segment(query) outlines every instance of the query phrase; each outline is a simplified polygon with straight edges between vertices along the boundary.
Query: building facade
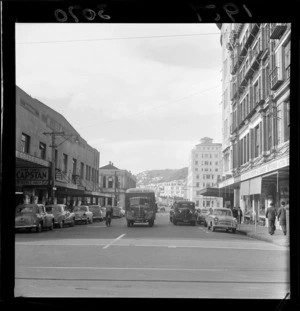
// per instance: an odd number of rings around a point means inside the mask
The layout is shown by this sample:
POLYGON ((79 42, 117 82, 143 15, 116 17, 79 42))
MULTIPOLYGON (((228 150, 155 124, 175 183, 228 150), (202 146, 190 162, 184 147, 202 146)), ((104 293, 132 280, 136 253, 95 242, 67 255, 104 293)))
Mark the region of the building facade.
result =
MULTIPOLYGON (((264 217, 268 201, 273 201, 278 209, 281 200, 285 200, 289 205, 289 141, 290 133, 289 129, 290 89, 290 49, 291 25, 287 23, 237 24, 221 24, 221 42, 223 53, 227 53, 230 64, 230 132, 231 174, 224 173, 225 178, 219 183, 219 189, 229 192, 233 190, 234 205, 242 208, 244 214, 250 214, 258 221, 264 217)), ((229 143, 223 138, 224 148, 229 143)), ((224 158, 227 153, 222 153, 224 158)))
POLYGON ((46 105, 28 95, 28 94, 18 87, 16 87, 16 198, 17 204, 22 203, 63 203, 72 206, 84 203, 97 203, 101 195, 99 191, 99 171, 100 153, 86 142, 63 116, 46 105))
POLYGON ((113 165, 110 161, 109 164, 99 168, 99 177, 101 189, 102 198, 100 203, 103 207, 108 205, 113 206, 125 207, 125 193, 127 189, 136 187, 136 180, 135 176, 131 174, 131 172, 124 170, 119 169, 113 165))
POLYGON ((200 140, 200 144, 197 144, 192 150, 189 157, 189 161, 187 183, 187 198, 190 200, 195 202, 197 207, 221 207, 223 203, 223 199, 219 197, 207 196, 200 195, 200 191, 205 188, 216 187, 222 173, 222 143, 213 143, 213 139, 205 137, 200 140))

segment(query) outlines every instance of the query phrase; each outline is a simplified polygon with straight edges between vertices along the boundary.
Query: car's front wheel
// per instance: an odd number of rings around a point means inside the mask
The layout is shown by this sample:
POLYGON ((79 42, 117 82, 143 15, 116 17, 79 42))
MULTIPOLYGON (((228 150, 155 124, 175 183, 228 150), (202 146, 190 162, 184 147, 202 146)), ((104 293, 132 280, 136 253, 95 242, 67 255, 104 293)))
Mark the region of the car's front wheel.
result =
POLYGON ((211 224, 211 231, 214 232, 215 231, 215 227, 211 224))
POLYGON ((51 222, 51 226, 50 224, 49 230, 53 230, 54 226, 54 222, 52 220, 51 222))
POLYGON ((236 233, 236 228, 232 228, 232 233, 236 233))
POLYGON ((36 232, 39 233, 42 231, 42 223, 39 223, 36 228, 36 232))
POLYGON ((76 222, 74 218, 73 218, 70 224, 71 227, 74 227, 76 222))

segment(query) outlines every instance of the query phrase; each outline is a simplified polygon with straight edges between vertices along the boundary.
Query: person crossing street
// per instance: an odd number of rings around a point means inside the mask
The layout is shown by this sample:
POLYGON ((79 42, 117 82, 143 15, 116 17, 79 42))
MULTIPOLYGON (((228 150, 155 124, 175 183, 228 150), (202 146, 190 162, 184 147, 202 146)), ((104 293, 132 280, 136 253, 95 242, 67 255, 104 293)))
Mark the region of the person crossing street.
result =
POLYGON ((106 207, 106 226, 109 227, 111 226, 111 221, 113 213, 113 210, 112 205, 111 207, 110 205, 106 207))

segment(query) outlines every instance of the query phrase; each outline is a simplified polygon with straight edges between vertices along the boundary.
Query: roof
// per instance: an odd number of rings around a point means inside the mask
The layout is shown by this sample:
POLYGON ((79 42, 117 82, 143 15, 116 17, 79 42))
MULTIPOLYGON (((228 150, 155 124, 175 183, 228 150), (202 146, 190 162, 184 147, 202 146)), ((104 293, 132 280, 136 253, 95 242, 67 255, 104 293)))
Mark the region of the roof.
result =
POLYGON ((200 195, 212 197, 221 197, 221 195, 219 195, 220 191, 219 192, 219 188, 205 188, 199 191, 199 193, 200 195))
POLYGON ((111 164, 109 164, 107 165, 99 168, 102 169, 110 169, 119 170, 119 169, 111 164))

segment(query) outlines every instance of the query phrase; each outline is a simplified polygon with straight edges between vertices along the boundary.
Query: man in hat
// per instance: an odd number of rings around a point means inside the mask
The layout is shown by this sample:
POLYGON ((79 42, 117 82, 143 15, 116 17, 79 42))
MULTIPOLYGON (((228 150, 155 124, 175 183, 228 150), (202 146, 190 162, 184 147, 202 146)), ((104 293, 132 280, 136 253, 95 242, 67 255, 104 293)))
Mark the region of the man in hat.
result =
POLYGON ((286 225, 286 214, 285 201, 281 201, 281 206, 278 211, 278 220, 282 229, 282 230, 285 236, 287 232, 286 225))
POLYGON ((273 202, 269 202, 268 207, 266 213, 266 218, 268 218, 268 222, 269 234, 272 235, 273 235, 276 229, 275 225, 276 215, 277 215, 275 207, 273 202))

